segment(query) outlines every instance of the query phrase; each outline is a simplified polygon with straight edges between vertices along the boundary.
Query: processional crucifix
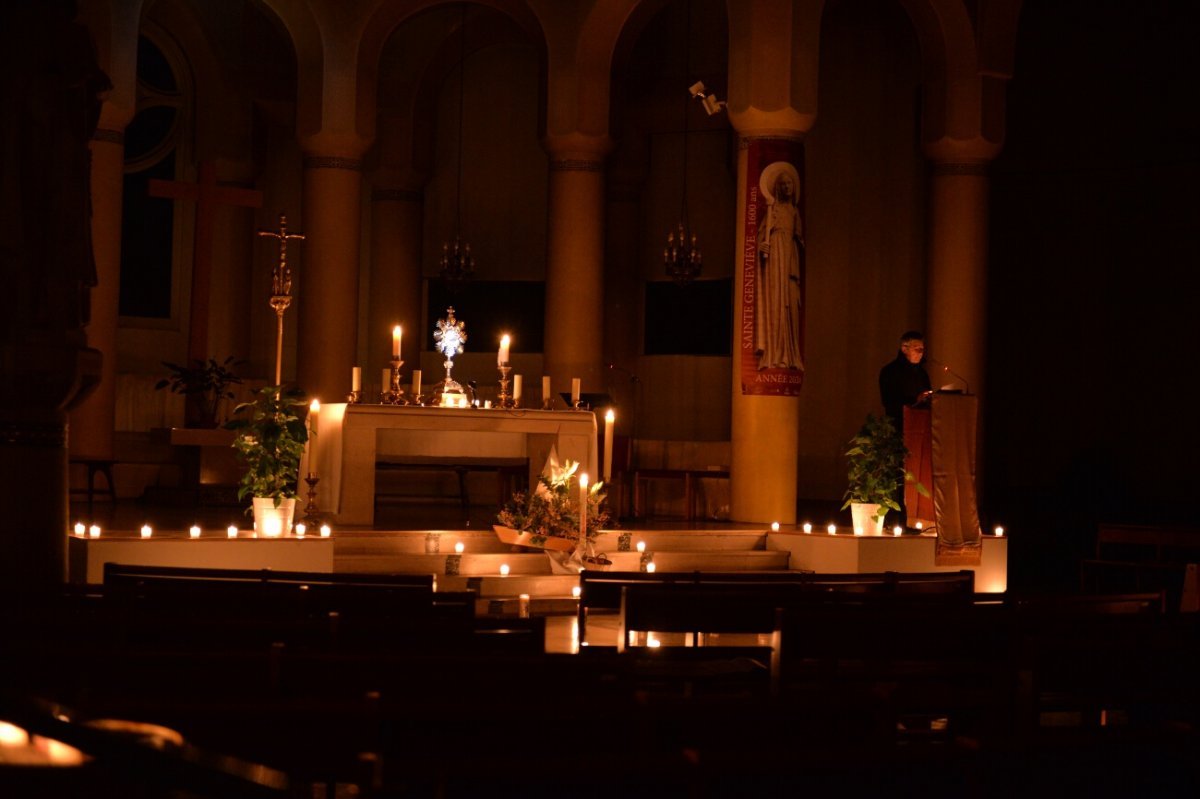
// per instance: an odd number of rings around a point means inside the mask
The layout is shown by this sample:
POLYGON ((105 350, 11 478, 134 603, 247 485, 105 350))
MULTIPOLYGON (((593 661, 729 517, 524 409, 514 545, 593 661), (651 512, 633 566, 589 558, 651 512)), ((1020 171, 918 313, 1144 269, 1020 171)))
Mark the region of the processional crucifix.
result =
POLYGON ((305 235, 288 231, 286 215, 280 214, 278 231, 264 230, 257 231, 259 236, 277 239, 279 244, 279 256, 277 264, 273 267, 271 306, 277 314, 277 344, 275 378, 275 385, 281 385, 283 333, 284 329, 284 314, 291 302, 291 289, 292 279, 291 270, 287 262, 287 245, 289 240, 305 240, 305 235))

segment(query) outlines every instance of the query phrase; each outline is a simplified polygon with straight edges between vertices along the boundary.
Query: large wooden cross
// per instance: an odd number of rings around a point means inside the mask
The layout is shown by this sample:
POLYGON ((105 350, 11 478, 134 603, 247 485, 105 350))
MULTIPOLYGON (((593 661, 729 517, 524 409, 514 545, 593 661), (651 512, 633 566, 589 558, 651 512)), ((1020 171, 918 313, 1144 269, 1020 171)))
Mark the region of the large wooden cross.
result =
POLYGON ((223 205, 258 208, 263 204, 263 193, 256 190, 217 185, 215 163, 205 162, 200 164, 197 184, 179 181, 149 180, 149 196, 196 202, 193 242, 193 254, 187 363, 208 360, 208 323, 210 311, 213 243, 216 206, 223 205))

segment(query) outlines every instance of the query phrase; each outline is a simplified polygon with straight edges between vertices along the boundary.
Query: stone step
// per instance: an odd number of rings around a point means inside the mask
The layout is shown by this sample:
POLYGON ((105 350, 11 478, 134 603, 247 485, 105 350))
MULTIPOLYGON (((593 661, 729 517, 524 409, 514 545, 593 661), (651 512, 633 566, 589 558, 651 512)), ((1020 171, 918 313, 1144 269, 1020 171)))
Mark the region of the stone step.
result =
MULTIPOLYGON (((428 546, 433 542, 438 554, 453 554, 455 543, 462 542, 466 553, 503 553, 512 551, 512 547, 500 541, 492 530, 473 530, 397 531, 337 531, 336 546, 338 555, 381 555, 426 554, 428 546)), ((623 551, 620 546, 627 541, 628 551, 635 551, 637 542, 644 541, 648 551, 733 551, 764 550, 767 545, 767 529, 706 531, 702 530, 628 530, 604 530, 597 539, 597 551, 608 553, 623 551)))
MULTIPOLYGON (((546 554, 541 552, 503 553, 466 553, 458 556, 439 554, 349 555, 335 554, 334 567, 336 572, 357 573, 408 573, 445 575, 447 571, 447 557, 458 558, 458 576, 501 576, 501 565, 508 565, 510 576, 552 574, 551 563, 546 554)), ((615 570, 626 571, 638 571, 641 558, 638 552, 608 554, 615 570)))
POLYGON ((621 550, 624 535, 628 534, 627 544, 630 550, 635 550, 639 541, 645 542, 647 551, 737 551, 762 550, 766 548, 767 530, 710 531, 700 530, 640 530, 633 528, 626 530, 610 530, 602 531, 596 542, 597 550, 609 553, 621 550))
POLYGON ((736 571, 785 571, 789 569, 790 553, 785 551, 749 550, 751 551, 700 551, 694 552, 662 551, 649 553, 649 557, 654 563, 657 571, 670 572, 709 571, 713 572, 736 571))

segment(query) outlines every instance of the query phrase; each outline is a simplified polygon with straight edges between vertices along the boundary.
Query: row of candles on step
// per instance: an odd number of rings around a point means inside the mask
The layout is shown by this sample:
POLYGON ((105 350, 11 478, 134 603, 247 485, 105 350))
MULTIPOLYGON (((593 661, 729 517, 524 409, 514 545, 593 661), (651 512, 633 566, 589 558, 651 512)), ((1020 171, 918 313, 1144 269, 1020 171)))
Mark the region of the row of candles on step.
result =
MULTIPOLYGON (((101 529, 99 525, 86 526, 81 522, 75 524, 73 529, 75 536, 82 538, 101 538, 101 529)), ((304 538, 307 533, 306 524, 298 523, 293 526, 293 533, 295 538, 304 538)), ((147 524, 140 527, 140 538, 149 540, 153 535, 153 528, 147 524)), ((225 530, 229 539, 237 539, 242 532, 236 525, 231 525, 225 530)), ((202 527, 194 525, 189 528, 189 538, 198 540, 202 534, 202 527)), ((331 527, 327 524, 322 524, 318 531, 321 538, 331 538, 331 527)), ((247 530, 246 532, 254 535, 252 531, 247 530)))
MULTIPOLYGON (((457 575, 461 566, 461 557, 465 550, 464 542, 458 541, 455 545, 455 554, 447 555, 445 571, 447 575, 457 575)), ((640 555, 640 570, 651 573, 656 571, 652 553, 646 551, 646 545, 644 541, 638 541, 636 545, 637 551, 640 555)), ((440 550, 440 536, 436 533, 427 533, 425 543, 426 554, 438 554, 440 550)), ((510 573, 510 568, 508 564, 502 563, 499 568, 500 576, 507 577, 510 573)))
MULTIPOLYGON (((1002 526, 996 526, 993 531, 994 537, 1003 537, 1006 529, 1002 526)), ((813 527, 811 523, 806 522, 802 526, 802 531, 806 534, 812 534, 813 527)), ((834 524, 828 524, 826 530, 829 535, 837 535, 837 526, 834 524)), ((903 528, 898 525, 892 528, 893 535, 897 537, 903 535, 903 528)), ((772 522, 771 527, 771 532, 780 532, 780 522, 772 522)), ((858 536, 862 536, 866 533, 862 527, 855 527, 854 534, 858 536)), ((918 520, 915 524, 915 528, 918 532, 923 530, 923 523, 918 520)))

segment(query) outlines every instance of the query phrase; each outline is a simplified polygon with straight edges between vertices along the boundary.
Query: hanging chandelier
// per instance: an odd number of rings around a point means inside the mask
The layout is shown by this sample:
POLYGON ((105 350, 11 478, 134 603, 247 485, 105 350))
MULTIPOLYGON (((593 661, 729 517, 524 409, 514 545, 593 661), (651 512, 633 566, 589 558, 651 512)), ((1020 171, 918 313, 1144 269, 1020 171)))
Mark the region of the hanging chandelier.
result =
MULTIPOLYGON (((689 134, 688 113, 691 97, 690 93, 684 97, 683 110, 683 142, 681 208, 680 219, 675 230, 669 231, 663 253, 665 271, 678 285, 686 285, 698 277, 702 269, 703 259, 696 232, 689 227, 687 207, 688 147, 689 134)), ((691 5, 690 0, 686 5, 684 42, 685 79, 690 76, 690 31, 691 5)))
POLYGON ((462 178, 463 174, 463 149, 466 70, 466 23, 467 7, 465 3, 461 4, 460 45, 459 128, 457 162, 456 207, 453 240, 444 242, 438 273, 451 291, 473 277, 475 266, 475 262, 470 243, 463 240, 461 233, 462 178))

